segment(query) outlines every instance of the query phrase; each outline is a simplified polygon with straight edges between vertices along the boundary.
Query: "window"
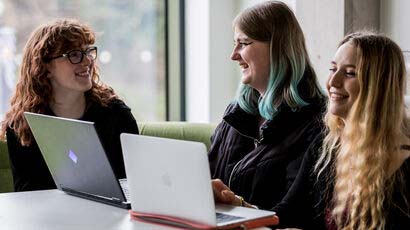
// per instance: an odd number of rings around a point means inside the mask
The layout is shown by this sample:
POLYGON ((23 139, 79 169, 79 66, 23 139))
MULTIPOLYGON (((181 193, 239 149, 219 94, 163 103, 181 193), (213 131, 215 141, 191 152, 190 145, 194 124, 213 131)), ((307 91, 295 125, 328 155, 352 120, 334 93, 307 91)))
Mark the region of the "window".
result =
POLYGON ((38 25, 54 19, 63 17, 76 18, 90 25, 97 34, 98 62, 102 81, 110 85, 131 108, 133 113, 137 120, 151 121, 166 120, 166 88, 165 15, 165 1, 161 0, 56 0, 0 0, 0 117, 4 114, 9 105, 9 99, 18 76, 18 67, 21 62, 22 50, 30 34, 38 25))

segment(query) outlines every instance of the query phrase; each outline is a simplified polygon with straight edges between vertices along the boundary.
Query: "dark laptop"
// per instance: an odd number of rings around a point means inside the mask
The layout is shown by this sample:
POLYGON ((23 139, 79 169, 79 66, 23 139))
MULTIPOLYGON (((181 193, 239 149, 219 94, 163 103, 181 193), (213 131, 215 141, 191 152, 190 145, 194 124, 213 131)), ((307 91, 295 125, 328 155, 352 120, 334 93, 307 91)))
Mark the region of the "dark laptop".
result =
POLYGON ((130 204, 126 198, 128 192, 126 179, 117 179, 114 173, 95 129, 93 122, 82 121, 26 112, 24 114, 47 165, 58 188, 59 189, 69 194, 123 208, 130 209, 130 204))

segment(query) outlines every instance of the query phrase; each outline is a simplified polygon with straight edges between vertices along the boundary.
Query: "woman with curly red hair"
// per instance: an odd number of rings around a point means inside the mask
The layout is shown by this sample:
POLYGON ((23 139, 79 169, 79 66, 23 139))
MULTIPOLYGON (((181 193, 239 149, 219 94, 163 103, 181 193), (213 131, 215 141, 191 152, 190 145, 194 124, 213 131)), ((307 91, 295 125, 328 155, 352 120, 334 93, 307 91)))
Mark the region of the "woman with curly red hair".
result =
POLYGON ((27 122, 23 116, 24 111, 95 122, 95 126, 117 178, 125 178, 125 173, 119 135, 123 132, 138 134, 138 127, 129 107, 117 97, 113 89, 100 81, 97 66, 95 62, 97 57, 97 47, 93 45, 95 41, 95 34, 90 27, 76 20, 68 19, 61 19, 38 27, 31 35, 24 49, 20 75, 14 94, 11 100, 11 108, 6 114, 0 130, 0 138, 7 139, 15 191, 24 191, 56 188, 54 182, 31 132, 27 122))

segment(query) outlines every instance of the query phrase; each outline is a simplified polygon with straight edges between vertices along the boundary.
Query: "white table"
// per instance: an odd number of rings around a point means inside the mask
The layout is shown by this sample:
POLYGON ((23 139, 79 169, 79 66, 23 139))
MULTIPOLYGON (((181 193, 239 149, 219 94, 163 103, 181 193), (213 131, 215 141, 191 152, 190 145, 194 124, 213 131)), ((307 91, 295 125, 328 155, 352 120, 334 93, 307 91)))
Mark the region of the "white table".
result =
POLYGON ((19 229, 26 230, 31 230, 35 229, 42 230, 88 229, 86 230, 97 229, 101 230, 110 229, 127 230, 136 229, 141 230, 176 229, 174 228, 168 228, 157 225, 147 224, 131 220, 127 210, 104 204, 68 195, 58 190, 46 190, 44 191, 9 193, 0 194, 0 229, 9 230, 15 230, 19 229))
POLYGON ((122 229, 126 230, 131 229, 158 229, 158 226, 152 225, 148 225, 130 220, 127 210, 104 204, 72 196, 66 194, 58 190, 46 190, 44 191, 9 193, 0 194, 0 223, 1 229, 9 230, 20 229, 37 229, 41 230, 64 229, 122 229))

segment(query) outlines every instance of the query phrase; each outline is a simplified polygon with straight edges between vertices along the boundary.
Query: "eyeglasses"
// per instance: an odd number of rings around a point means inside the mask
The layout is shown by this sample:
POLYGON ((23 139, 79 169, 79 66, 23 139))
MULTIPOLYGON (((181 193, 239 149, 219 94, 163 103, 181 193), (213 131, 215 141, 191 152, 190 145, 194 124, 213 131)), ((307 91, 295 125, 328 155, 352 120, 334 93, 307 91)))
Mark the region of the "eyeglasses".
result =
POLYGON ((49 60, 51 60, 62 57, 66 57, 71 62, 69 63, 76 64, 81 63, 83 60, 84 56, 86 56, 92 60, 96 60, 97 56, 97 47, 93 46, 88 48, 84 51, 80 50, 73 50, 58 56, 50 58, 52 59, 49 60))

